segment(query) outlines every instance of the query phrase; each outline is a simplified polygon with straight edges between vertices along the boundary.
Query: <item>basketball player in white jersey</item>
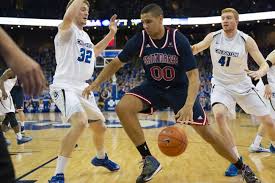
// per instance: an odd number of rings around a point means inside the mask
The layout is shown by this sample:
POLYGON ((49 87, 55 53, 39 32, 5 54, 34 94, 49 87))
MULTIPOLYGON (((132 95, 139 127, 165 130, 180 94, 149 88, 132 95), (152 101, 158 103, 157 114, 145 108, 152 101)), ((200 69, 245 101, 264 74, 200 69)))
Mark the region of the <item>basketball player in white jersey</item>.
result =
MULTIPOLYGON (((258 82, 256 87, 261 95, 265 97, 265 101, 269 109, 271 117, 272 117, 273 121, 275 121, 275 50, 273 50, 267 57, 266 59, 268 64, 270 68, 267 74, 268 75, 263 76, 261 80, 258 82)), ((262 124, 260 124, 257 134, 252 144, 250 145, 249 150, 251 152, 257 152, 255 153, 262 152, 268 152, 275 153, 275 148, 274 144, 271 143, 271 144, 268 150, 264 148, 260 145, 265 131, 262 124)))
POLYGON ((11 127, 14 131, 16 135, 17 143, 19 145, 28 142, 32 140, 32 138, 27 136, 23 136, 21 132, 20 126, 16 118, 15 113, 15 109, 14 105, 13 100, 10 93, 11 90, 14 86, 17 80, 17 78, 14 73, 11 69, 7 69, 2 75, 0 78, 0 114, 4 114, 5 116, 1 126, 2 132, 7 132, 9 123, 11 127))
POLYGON ((104 148, 104 134, 106 130, 106 127, 104 123, 105 119, 98 107, 95 101, 93 93, 90 98, 86 99, 81 96, 82 92, 88 85, 85 81, 91 78, 94 70, 95 59, 107 46, 116 33, 117 29, 116 20, 116 15, 112 16, 109 27, 110 31, 105 38, 95 45, 91 41, 87 33, 83 29, 89 16, 89 1, 85 0, 70 0, 67 6, 66 12, 63 18, 63 22, 59 25, 57 34, 54 41, 55 47, 57 65, 54 77, 53 83, 50 87, 50 94, 56 104, 62 113, 63 117, 71 123, 71 128, 62 140, 61 147, 57 161, 57 165, 55 173, 51 180, 48 182, 55 183, 64 183, 64 170, 70 156, 80 136, 88 125, 93 133, 93 140, 97 153, 96 157, 92 159, 91 163, 96 166, 102 166, 111 171, 119 170, 119 165, 109 160, 104 148))
MULTIPOLYGON (((254 79, 259 79, 266 74, 269 68, 264 58, 260 52, 256 43, 253 38, 242 32, 237 29, 239 18, 238 12, 232 8, 227 8, 222 11, 221 18, 222 30, 209 33, 204 39, 204 40, 192 46, 193 54, 196 54, 210 47, 210 50, 213 67, 211 102, 213 109, 215 120, 218 124, 221 134, 225 136, 229 144, 235 152, 237 156, 241 158, 238 153, 232 134, 227 123, 230 118, 235 118, 235 107, 237 102, 246 113, 255 115, 261 121, 271 140, 273 145, 275 145, 275 127, 269 114, 268 109, 261 96, 257 92, 248 75, 254 79), (258 71, 249 71, 247 65, 248 52, 260 67, 258 71)), ((225 173, 226 176, 235 176, 239 173, 235 166, 232 163, 225 173)))

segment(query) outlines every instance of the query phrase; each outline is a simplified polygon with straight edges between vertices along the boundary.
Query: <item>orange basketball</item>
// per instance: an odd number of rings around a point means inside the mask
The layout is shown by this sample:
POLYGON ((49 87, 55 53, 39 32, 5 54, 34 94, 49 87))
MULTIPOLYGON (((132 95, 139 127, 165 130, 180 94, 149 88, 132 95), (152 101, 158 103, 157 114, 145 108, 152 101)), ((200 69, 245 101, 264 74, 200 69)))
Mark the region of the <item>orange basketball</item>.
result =
POLYGON ((187 136, 182 128, 172 126, 164 129, 159 133, 158 140, 158 146, 162 153, 163 153, 168 156, 177 156, 183 153, 186 149, 188 142, 187 136))

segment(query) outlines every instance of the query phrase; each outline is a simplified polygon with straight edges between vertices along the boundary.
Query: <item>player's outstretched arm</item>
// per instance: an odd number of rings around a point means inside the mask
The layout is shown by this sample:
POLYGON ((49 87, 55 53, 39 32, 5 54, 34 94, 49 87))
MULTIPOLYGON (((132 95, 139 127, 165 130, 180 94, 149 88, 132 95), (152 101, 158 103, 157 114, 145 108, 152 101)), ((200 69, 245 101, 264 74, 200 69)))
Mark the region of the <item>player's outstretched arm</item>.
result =
POLYGON ((213 42, 213 33, 214 32, 210 33, 200 42, 196 44, 191 46, 193 55, 195 55, 200 52, 208 48, 209 48, 209 45, 210 47, 212 40, 213 42))
POLYGON ((112 16, 110 20, 109 30, 110 30, 108 34, 98 43, 94 46, 95 57, 96 56, 97 56, 102 53, 103 50, 105 50, 109 43, 113 38, 115 35, 117 31, 117 22, 116 20, 117 16, 116 14, 112 16))
POLYGON ((85 88, 82 94, 85 98, 88 98, 90 94, 91 91, 97 90, 100 86, 100 84, 107 80, 117 72, 124 64, 124 63, 119 60, 119 58, 115 57, 110 63, 106 65, 102 71, 100 73, 94 82, 92 82, 89 86, 85 88))
POLYGON ((21 50, 14 42, 5 32, 0 26, 0 54, 4 59, 9 67, 10 67, 21 82, 22 82, 24 91, 27 94, 33 96, 33 95, 37 95, 41 93, 44 87, 45 83, 45 78, 41 69, 39 65, 32 59, 21 50))
POLYGON ((249 36, 246 42, 246 48, 248 52, 252 57, 254 60, 260 67, 258 71, 251 71, 247 70, 248 75, 254 79, 257 80, 259 79, 266 74, 269 69, 269 67, 265 60, 256 43, 254 39, 250 37, 249 36))
POLYGON ((85 0, 74 0, 70 6, 69 6, 64 15, 62 24, 61 24, 59 28, 61 29, 59 30, 66 30, 70 28, 73 22, 73 20, 76 16, 80 9, 84 1, 85 0))

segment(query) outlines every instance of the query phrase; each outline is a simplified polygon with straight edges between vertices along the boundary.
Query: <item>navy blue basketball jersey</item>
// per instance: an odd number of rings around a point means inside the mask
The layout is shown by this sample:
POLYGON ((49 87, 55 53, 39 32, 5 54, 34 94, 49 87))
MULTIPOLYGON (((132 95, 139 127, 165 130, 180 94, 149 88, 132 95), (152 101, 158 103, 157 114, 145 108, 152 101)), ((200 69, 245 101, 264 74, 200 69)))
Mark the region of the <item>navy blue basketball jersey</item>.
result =
POLYGON ((165 37, 165 41, 163 45, 157 46, 151 38, 144 30, 142 31, 143 41, 139 56, 143 61, 143 66, 145 71, 146 79, 164 88, 174 86, 181 84, 187 83, 186 72, 183 68, 182 62, 178 62, 181 60, 179 58, 180 56, 177 50, 175 36, 176 29, 167 29, 165 37))
POLYGON ((122 62, 128 62, 132 56, 137 55, 141 58, 147 81, 161 88, 180 87, 188 87, 188 80, 186 74, 186 72, 193 69, 197 67, 197 65, 192 53, 190 45, 186 37, 182 34, 176 29, 167 28, 165 36, 160 40, 153 40, 144 30, 140 33, 136 35, 128 41, 125 47, 118 57, 122 62), (161 40, 163 40, 161 44, 157 44, 156 42, 160 43, 161 40))

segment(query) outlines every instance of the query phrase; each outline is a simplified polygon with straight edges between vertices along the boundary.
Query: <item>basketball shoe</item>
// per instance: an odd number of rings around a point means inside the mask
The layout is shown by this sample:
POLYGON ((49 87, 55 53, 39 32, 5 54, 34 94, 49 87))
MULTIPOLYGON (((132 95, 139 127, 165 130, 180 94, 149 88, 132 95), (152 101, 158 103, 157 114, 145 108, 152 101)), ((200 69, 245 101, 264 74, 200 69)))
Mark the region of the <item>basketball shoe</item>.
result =
POLYGON ((96 157, 94 157, 91 161, 91 163, 95 166, 101 166, 106 168, 111 171, 116 171, 120 169, 120 166, 114 162, 109 159, 107 155, 108 154, 105 154, 105 158, 104 159, 100 159, 96 157))
POLYGON ((142 162, 143 164, 142 170, 141 174, 137 177, 136 182, 137 183, 143 183, 151 180, 155 174, 157 174, 162 168, 159 162, 152 156, 146 156, 142 162))
POLYGON ((57 174, 51 178, 52 179, 47 182, 49 183, 64 183, 65 182, 64 175, 63 173, 58 173, 60 174, 57 174))

